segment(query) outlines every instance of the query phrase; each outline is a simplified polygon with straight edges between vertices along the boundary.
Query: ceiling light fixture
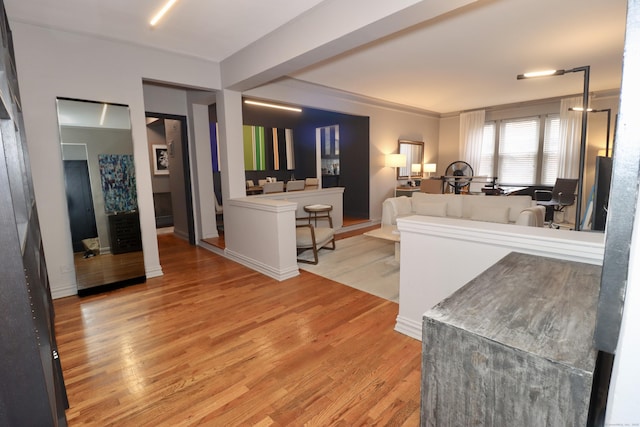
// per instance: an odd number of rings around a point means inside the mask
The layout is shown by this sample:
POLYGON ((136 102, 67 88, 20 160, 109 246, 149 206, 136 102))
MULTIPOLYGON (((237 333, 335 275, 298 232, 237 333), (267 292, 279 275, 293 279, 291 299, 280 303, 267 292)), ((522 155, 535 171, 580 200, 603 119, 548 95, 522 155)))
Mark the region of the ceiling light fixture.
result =
POLYGON ((151 26, 155 26, 158 22, 165 14, 177 1, 178 0, 169 0, 157 14, 151 19, 150 24, 151 26))
POLYGON ((282 105, 268 103, 249 100, 244 100, 245 104, 247 104, 266 107, 285 110, 290 111, 298 112, 302 112, 302 108, 284 106, 282 105))
POLYGON ((107 105, 106 102, 103 106, 100 119, 100 126, 103 126, 104 124, 105 119, 107 110, 107 105))
POLYGON ((524 79, 541 77, 545 77, 555 75, 563 75, 563 74, 568 71, 562 70, 544 70, 542 71, 528 72, 517 76, 517 79, 524 79))

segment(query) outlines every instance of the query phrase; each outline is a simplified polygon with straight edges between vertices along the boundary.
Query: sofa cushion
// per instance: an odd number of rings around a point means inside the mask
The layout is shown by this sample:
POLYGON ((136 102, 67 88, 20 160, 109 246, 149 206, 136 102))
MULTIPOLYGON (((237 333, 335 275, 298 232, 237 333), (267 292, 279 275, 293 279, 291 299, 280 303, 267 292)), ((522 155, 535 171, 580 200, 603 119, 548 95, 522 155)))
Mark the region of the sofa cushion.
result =
POLYGON ((509 219, 510 207, 490 207, 488 206, 481 209, 477 209, 473 211, 470 218, 471 220, 488 222, 499 223, 509 223, 509 219))
POLYGON ((510 208, 509 217, 509 222, 516 222, 521 211, 529 207, 535 206, 530 196, 468 196, 459 196, 464 199, 462 217, 471 219, 471 216, 475 213, 490 208, 510 208))
POLYGON ((446 217, 461 218, 463 212, 462 208, 463 204, 462 196, 451 194, 430 194, 419 192, 414 192, 412 198, 414 209, 414 213, 416 204, 427 202, 430 203, 446 203, 446 217))
POLYGON ((413 206, 415 214, 422 215, 440 217, 447 217, 447 203, 443 202, 415 202, 414 200, 413 206))
POLYGON ((396 198, 395 209, 396 207, 396 216, 400 217, 401 216, 406 216, 412 214, 412 204, 411 199, 405 196, 401 196, 396 198))

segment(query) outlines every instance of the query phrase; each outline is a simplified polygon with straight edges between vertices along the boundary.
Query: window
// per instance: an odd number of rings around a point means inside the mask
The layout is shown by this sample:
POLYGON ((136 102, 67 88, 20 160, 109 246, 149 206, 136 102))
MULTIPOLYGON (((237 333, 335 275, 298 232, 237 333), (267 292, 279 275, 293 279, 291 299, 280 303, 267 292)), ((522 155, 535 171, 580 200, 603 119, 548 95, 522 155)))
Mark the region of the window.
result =
POLYGON ((541 184, 553 186, 557 177, 559 165, 560 119, 558 114, 546 116, 542 164, 541 184))
POLYGON ((553 185, 557 176, 559 157, 559 114, 500 120, 485 123, 479 175, 497 176, 500 183, 504 185, 532 185, 536 184, 553 185))

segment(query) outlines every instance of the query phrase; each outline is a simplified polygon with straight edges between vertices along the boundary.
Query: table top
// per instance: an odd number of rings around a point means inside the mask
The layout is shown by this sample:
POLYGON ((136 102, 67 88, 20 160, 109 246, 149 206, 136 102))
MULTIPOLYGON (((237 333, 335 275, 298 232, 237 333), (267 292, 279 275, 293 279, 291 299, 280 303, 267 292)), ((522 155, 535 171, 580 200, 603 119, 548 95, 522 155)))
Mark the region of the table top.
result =
POLYGON ((364 235, 371 237, 398 242, 400 241, 400 234, 396 226, 381 226, 380 228, 369 231, 364 233, 364 235))
POLYGON ((485 337, 495 342, 546 358, 550 360, 590 372, 594 369, 596 351, 592 341, 596 319, 596 308, 599 294, 601 267, 593 265, 512 252, 501 260, 424 314, 425 321, 445 323, 464 331, 485 337))

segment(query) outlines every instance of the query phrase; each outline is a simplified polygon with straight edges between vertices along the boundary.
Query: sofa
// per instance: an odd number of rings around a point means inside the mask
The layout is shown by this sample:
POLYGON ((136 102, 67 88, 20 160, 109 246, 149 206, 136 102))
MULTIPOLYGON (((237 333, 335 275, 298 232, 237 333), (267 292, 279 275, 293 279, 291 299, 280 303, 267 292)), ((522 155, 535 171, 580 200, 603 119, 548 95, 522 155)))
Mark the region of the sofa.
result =
POLYGON ((529 196, 493 196, 450 194, 432 194, 416 192, 411 197, 403 196, 388 198, 383 203, 381 226, 395 226, 397 218, 412 215, 420 215, 455 218, 488 222, 540 227, 544 225, 545 207, 537 206, 535 201, 529 196))

